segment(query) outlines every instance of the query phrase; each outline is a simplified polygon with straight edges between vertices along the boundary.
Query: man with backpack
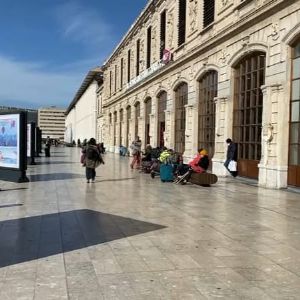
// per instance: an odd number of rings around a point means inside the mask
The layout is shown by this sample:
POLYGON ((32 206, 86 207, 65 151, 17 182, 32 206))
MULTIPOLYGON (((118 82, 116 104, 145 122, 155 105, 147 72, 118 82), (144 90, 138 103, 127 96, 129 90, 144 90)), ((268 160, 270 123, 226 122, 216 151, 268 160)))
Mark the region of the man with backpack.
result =
POLYGON ((96 144, 96 140, 92 137, 87 144, 86 148, 82 151, 85 157, 86 176, 87 182, 88 184, 91 181, 93 184, 95 181, 96 173, 95 169, 101 164, 104 164, 104 162, 96 144))

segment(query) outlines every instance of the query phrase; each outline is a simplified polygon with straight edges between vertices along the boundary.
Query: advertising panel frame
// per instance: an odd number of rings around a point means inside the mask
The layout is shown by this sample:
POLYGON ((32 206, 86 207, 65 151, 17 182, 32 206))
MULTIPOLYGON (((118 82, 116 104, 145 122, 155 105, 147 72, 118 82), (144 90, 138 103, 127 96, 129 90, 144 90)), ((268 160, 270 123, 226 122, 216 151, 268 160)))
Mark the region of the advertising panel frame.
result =
MULTIPOLYGON (((18 126, 15 133, 17 142, 15 147, 17 148, 13 151, 13 149, 5 149, 9 147, 0 144, 0 151, 7 151, 11 150, 12 153, 17 154, 16 161, 19 163, 16 167, 0 165, 0 180, 16 182, 28 182, 29 180, 26 175, 27 165, 27 112, 15 110, 17 111, 13 111, 6 112, 0 112, 0 121, 8 120, 11 115, 12 119, 18 116, 18 124, 13 124, 18 126), (6 118, 1 119, 1 116, 6 116, 6 118)), ((2 136, 6 129, 1 127, 2 136)), ((5 160, 5 153, 1 159, 5 160)), ((11 124, 11 129, 13 126, 11 124)), ((11 158, 8 159, 12 160, 11 158)))

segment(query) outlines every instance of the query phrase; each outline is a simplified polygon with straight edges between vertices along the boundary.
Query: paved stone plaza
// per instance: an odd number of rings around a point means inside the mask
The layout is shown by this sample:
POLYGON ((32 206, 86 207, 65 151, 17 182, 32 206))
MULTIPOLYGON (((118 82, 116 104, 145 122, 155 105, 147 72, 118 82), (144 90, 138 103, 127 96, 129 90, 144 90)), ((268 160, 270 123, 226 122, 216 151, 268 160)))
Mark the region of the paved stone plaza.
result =
POLYGON ((300 195, 294 192, 260 189, 254 185, 246 184, 234 179, 221 179, 217 185, 207 188, 188 185, 180 186, 170 183, 161 183, 158 178, 152 180, 150 176, 130 170, 127 159, 109 154, 105 155, 106 165, 99 168, 96 183, 87 184, 84 177, 84 171, 79 162, 79 150, 72 148, 57 148, 50 159, 42 158, 37 160, 37 165, 28 167, 29 184, 20 184, 1 182, 0 205, 0 299, 42 299, 128 299, 132 300, 153 299, 299 299, 300 285, 300 195))

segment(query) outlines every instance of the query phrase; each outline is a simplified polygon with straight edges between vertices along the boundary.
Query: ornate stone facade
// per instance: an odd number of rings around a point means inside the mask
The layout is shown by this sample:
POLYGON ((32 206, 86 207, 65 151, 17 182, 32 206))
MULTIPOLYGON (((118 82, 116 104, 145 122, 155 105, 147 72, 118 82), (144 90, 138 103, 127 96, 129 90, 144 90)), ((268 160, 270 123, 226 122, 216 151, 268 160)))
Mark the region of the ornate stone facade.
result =
POLYGON ((226 137, 241 138, 241 133, 237 133, 241 128, 241 117, 237 118, 239 112, 245 113, 245 118, 254 118, 257 126, 252 128, 250 122, 246 127, 250 130, 247 134, 254 140, 253 145, 252 161, 256 162, 257 176, 253 175, 256 171, 249 177, 256 177, 261 186, 273 188, 285 188, 288 184, 289 136, 289 123, 291 91, 291 53, 294 42, 300 38, 300 0, 259 0, 245 1, 237 0, 215 1, 214 18, 210 25, 203 29, 202 19, 209 17, 205 15, 203 0, 187 0, 185 42, 178 47, 178 20, 179 0, 154 0, 149 2, 130 30, 106 62, 104 68, 103 114, 106 121, 102 124, 105 130, 104 143, 113 151, 117 151, 120 144, 127 146, 136 135, 140 136, 144 144, 148 134, 152 145, 157 146, 162 135, 164 145, 170 148, 176 148, 182 140, 185 160, 191 159, 199 146, 199 132, 204 125, 205 117, 200 118, 201 111, 200 98, 209 95, 206 91, 212 88, 204 80, 210 72, 217 72, 217 88, 215 100, 215 120, 213 124, 215 134, 213 140, 212 169, 219 177, 228 173, 223 166, 226 155, 226 137), (146 60, 147 52, 147 30, 150 26, 155 29, 155 43, 151 42, 151 68, 147 70, 131 85, 127 85, 135 76, 135 59, 131 59, 131 78, 127 79, 127 67, 124 68, 122 86, 119 77, 117 93, 109 90, 109 73, 115 69, 115 64, 119 66, 122 56, 127 63, 127 49, 131 49, 132 56, 136 56, 136 38, 143 40, 143 51, 141 60, 146 60), (172 52, 172 62, 159 65, 161 14, 166 10, 166 48, 172 52), (158 99, 162 91, 167 92, 167 103, 164 118, 164 134, 158 133, 158 99), (257 61, 262 64, 261 71, 254 70, 251 74, 237 77, 247 56, 253 65, 257 61), (252 104, 239 110, 238 105, 240 97, 254 97, 252 93, 258 93, 257 100, 262 99, 261 103, 252 104), (182 99, 179 93, 183 84, 187 86, 187 101, 178 118, 178 104, 182 99), (237 89, 237 83, 244 81, 261 85, 257 88, 245 89, 243 96, 237 89), (120 110, 125 110, 131 106, 131 119, 123 118, 122 133, 120 127, 120 110), (146 125, 146 100, 150 98, 152 102, 150 124, 146 125), (251 111, 252 107, 259 116, 255 119, 251 111), (140 116, 136 116, 136 108, 140 106, 140 116), (182 137, 177 137, 180 130, 184 132, 182 137), (256 75, 261 79, 253 79, 256 75))

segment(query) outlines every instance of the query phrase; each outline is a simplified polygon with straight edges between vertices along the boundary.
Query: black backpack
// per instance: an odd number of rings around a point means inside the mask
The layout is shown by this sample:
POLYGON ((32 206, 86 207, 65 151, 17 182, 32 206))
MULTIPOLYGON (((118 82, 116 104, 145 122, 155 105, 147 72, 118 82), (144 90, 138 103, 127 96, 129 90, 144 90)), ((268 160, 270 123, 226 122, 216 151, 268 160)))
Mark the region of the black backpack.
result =
POLYGON ((98 160, 98 156, 99 156, 96 150, 90 147, 88 147, 86 151, 86 157, 91 160, 98 160))

